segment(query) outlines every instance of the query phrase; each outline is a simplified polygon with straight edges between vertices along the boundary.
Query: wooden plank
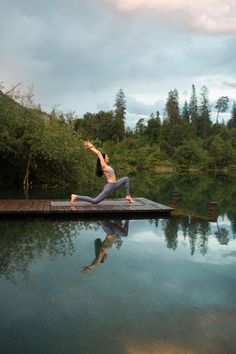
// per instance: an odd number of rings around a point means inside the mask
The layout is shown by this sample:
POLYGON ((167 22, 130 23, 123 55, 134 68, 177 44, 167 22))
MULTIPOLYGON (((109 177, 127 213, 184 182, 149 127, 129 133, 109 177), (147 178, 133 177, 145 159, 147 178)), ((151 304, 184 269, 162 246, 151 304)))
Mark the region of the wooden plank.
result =
POLYGON ((37 207, 38 211, 38 212, 42 213, 44 210, 44 200, 39 200, 38 203, 37 207))
POLYGON ((173 210, 173 208, 171 207, 166 206, 153 201, 145 198, 140 198, 140 200, 144 202, 144 204, 152 206, 156 208, 164 209, 168 209, 169 211, 169 209, 173 210))
POLYGON ((33 200, 29 199, 28 204, 28 212, 31 208, 31 206, 33 202, 33 200))
POLYGON ((25 205, 25 200, 9 200, 4 206, 4 207, 1 211, 1 212, 6 213, 14 213, 19 211, 19 208, 25 205))
POLYGON ((158 214, 168 213, 174 209, 144 198, 135 198, 135 203, 129 203, 123 198, 114 198, 112 199, 108 199, 100 203, 95 205, 83 202, 79 202, 74 205, 67 201, 47 200, 40 199, 36 200, 27 199, 25 200, 21 199, 15 200, 0 200, 0 215, 14 214, 18 215, 19 214, 25 215, 29 214, 46 215, 52 214, 53 215, 72 215, 85 216, 83 217, 94 215, 92 216, 120 215, 126 215, 132 214, 143 215, 152 214, 160 215, 158 214))
POLYGON ((38 205, 38 200, 31 200, 31 202, 29 204, 29 210, 28 208, 29 213, 34 213, 38 211, 37 207, 38 205))
POLYGON ((44 211, 43 209, 44 213, 50 213, 50 207, 51 209, 50 202, 49 200, 44 200, 44 211))
MULTIPOLYGON (((25 199, 27 200, 18 200, 17 205, 18 203, 18 208, 16 209, 18 213, 24 212, 28 211, 29 200, 25 199)), ((12 209, 12 213, 14 211, 13 207, 12 209)))
POLYGON ((1 202, 0 212, 4 213, 7 209, 8 211, 9 205, 10 207, 11 201, 10 200, 3 200, 2 204, 1 202))
POLYGON ((3 199, 1 200, 0 201, 0 210, 3 210, 5 206, 8 201, 8 200, 3 199))

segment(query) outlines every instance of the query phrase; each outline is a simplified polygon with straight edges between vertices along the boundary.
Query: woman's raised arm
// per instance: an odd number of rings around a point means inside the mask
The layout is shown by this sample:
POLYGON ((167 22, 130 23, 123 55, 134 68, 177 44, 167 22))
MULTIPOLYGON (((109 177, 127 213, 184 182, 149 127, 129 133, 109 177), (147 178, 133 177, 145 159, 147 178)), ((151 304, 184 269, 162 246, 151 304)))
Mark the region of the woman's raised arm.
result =
POLYGON ((92 151, 96 154, 100 161, 102 169, 106 171, 107 165, 101 152, 95 148, 93 144, 89 141, 85 141, 84 143, 84 147, 87 149, 91 150, 92 151))

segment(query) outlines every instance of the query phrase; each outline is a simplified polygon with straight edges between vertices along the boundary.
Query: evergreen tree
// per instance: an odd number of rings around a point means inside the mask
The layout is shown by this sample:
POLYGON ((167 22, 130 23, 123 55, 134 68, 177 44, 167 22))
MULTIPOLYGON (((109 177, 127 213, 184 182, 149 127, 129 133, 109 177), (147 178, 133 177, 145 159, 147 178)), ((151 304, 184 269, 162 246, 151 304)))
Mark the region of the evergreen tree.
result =
POLYGON ((114 106, 115 106, 114 118, 115 134, 116 139, 119 141, 123 139, 125 134, 125 126, 126 106, 126 102, 125 95, 122 89, 121 89, 117 92, 114 106))
POLYGON ((208 94, 209 96, 208 90, 206 86, 203 86, 200 93, 200 98, 199 117, 197 123, 197 135, 201 137, 207 137, 209 134, 211 124, 210 115, 209 99, 208 94))
POLYGON ((156 113, 155 117, 157 121, 161 124, 160 113, 158 109, 156 112, 156 113))
POLYGON ((187 102, 186 99, 182 110, 182 115, 183 119, 187 121, 188 123, 190 122, 190 118, 189 107, 187 102))
POLYGON ((144 118, 140 118, 136 124, 135 129, 135 133, 139 135, 143 136, 145 132, 147 127, 146 126, 144 120, 144 118))
POLYGON ((228 121, 227 126, 229 128, 236 128, 236 105, 235 101, 234 101, 231 113, 231 119, 228 121))
POLYGON ((198 102, 196 93, 196 89, 194 85, 192 85, 192 92, 189 105, 189 112, 192 126, 195 133, 196 135, 197 131, 198 113, 198 102))
POLYGON ((146 134, 151 144, 157 142, 160 135, 161 124, 159 111, 157 111, 155 117, 153 113, 150 115, 150 119, 147 122, 146 134))
POLYGON ((223 96, 218 99, 216 104, 215 107, 217 110, 217 116, 216 120, 218 123, 218 118, 220 111, 221 113, 226 112, 227 108, 228 109, 229 102, 229 98, 227 96, 223 96))
POLYGON ((97 138, 103 142, 109 140, 109 141, 114 139, 115 131, 114 116, 112 111, 107 112, 101 111, 96 114, 97 126, 97 138))
POLYGON ((167 122, 171 123, 169 124, 174 124, 178 123, 180 119, 179 108, 179 101, 178 92, 175 88, 174 90, 169 92, 165 110, 167 122))

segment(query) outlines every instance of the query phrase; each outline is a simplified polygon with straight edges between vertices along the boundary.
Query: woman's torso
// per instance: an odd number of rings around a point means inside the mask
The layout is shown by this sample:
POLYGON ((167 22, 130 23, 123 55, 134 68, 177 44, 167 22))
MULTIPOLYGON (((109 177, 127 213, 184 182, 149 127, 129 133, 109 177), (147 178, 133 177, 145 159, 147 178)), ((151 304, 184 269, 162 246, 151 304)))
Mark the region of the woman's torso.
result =
POLYGON ((107 168, 105 172, 104 170, 104 174, 107 180, 107 182, 114 183, 116 182, 116 178, 114 170, 111 166, 107 165, 107 168))

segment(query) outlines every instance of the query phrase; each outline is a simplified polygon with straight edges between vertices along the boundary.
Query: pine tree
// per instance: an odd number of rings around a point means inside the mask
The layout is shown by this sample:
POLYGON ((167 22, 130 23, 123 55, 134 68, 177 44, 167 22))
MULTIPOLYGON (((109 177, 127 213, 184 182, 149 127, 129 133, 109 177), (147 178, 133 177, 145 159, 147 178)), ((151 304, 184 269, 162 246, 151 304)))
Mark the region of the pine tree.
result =
POLYGON ((155 117, 153 113, 151 114, 149 119, 147 122, 146 134, 148 138, 150 143, 154 143, 157 142, 160 135, 161 123, 159 111, 157 111, 155 117))
POLYGON ((169 92, 168 95, 165 111, 166 115, 167 122, 174 124, 178 123, 180 119, 179 108, 179 101, 178 92, 175 88, 174 90, 169 92))
POLYGON ((159 109, 158 111, 157 109, 155 117, 161 126, 161 121, 159 109))
POLYGON ((135 129, 135 133, 139 135, 144 135, 145 132, 147 127, 146 126, 144 118, 140 118, 136 124, 135 129))
POLYGON ((197 131, 198 113, 198 103, 195 86, 193 84, 192 87, 192 94, 190 99, 189 108, 189 112, 192 126, 195 133, 196 135, 197 131))
POLYGON ((182 116, 184 120, 188 123, 190 122, 190 120, 189 107, 187 102, 186 99, 182 110, 182 116))
POLYGON ((206 137, 208 136, 211 124, 210 116, 209 97, 208 98, 209 95, 208 90, 206 86, 203 86, 200 93, 200 98, 199 117, 197 123, 197 135, 201 137, 206 137))
POLYGON ((236 128, 236 104, 234 100, 233 105, 231 113, 231 119, 228 121, 227 126, 229 128, 236 128))
POLYGON ((125 134, 125 126, 126 106, 126 102, 125 95, 122 89, 121 89, 117 92, 114 107, 115 107, 114 118, 114 122, 116 139, 119 141, 123 139, 125 134))
POLYGON ((216 120, 218 123, 218 118, 220 111, 221 113, 226 112, 227 108, 228 110, 229 100, 228 96, 223 96, 218 99, 216 104, 215 107, 217 110, 217 115, 216 120))

